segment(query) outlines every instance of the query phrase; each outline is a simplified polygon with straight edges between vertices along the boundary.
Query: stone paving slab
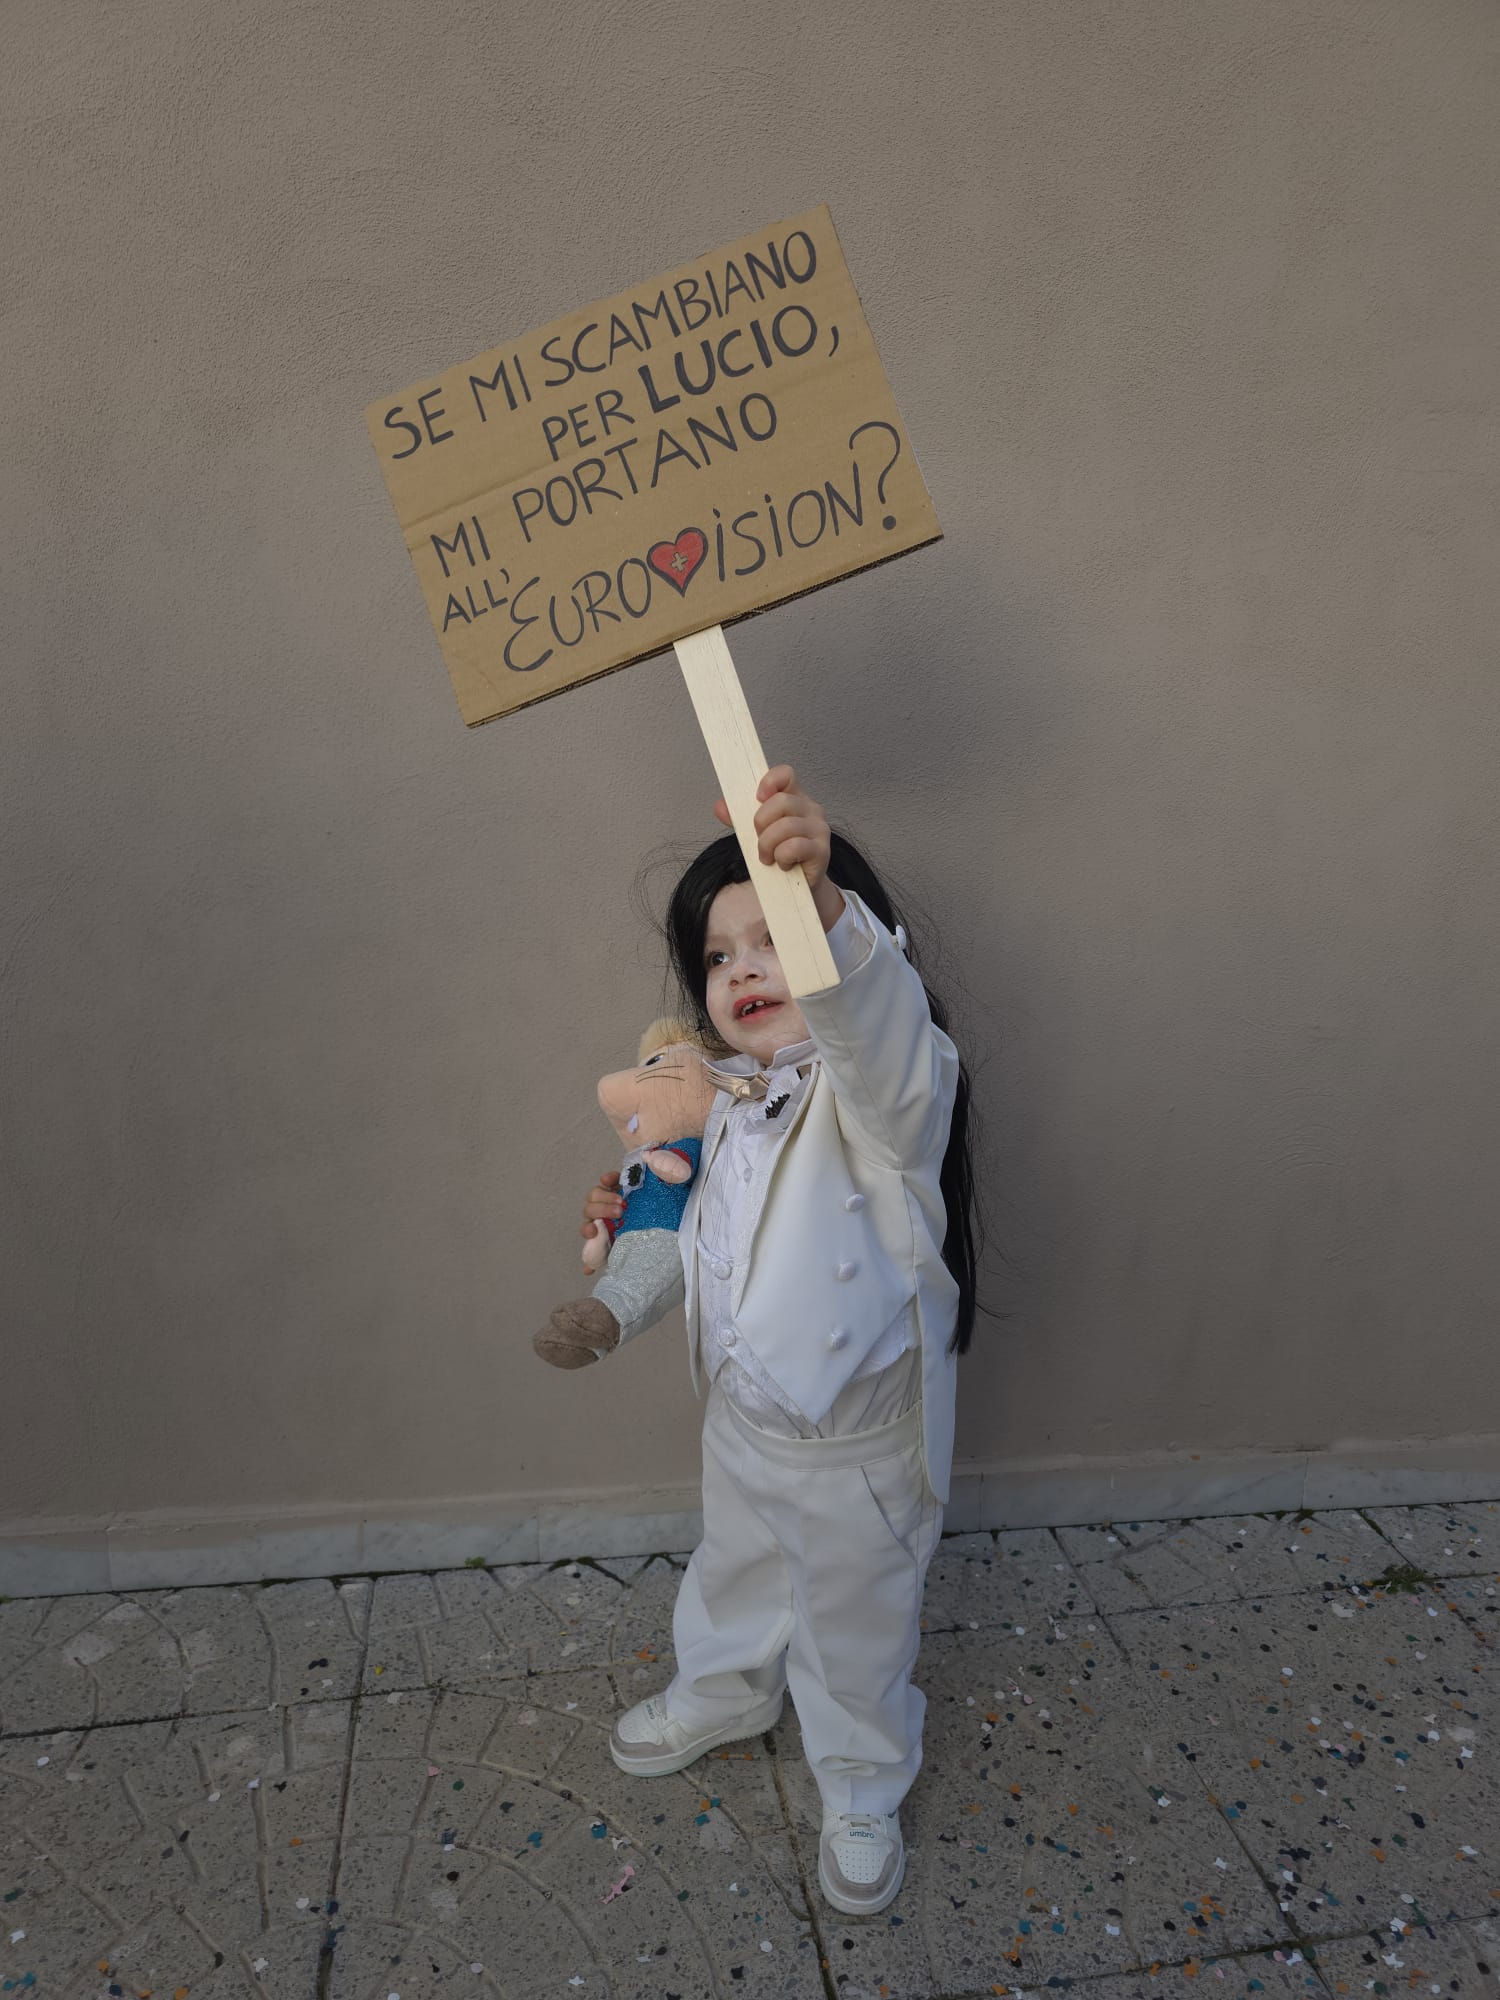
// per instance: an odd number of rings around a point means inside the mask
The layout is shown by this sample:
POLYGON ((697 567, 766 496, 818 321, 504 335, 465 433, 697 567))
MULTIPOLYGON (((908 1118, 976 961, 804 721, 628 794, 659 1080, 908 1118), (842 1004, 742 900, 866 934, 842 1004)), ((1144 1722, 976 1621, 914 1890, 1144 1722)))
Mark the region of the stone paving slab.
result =
POLYGON ((1014 1628, 1035 1630, 1087 1610, 1091 1615, 1098 1607, 1085 1581, 1051 1530, 1022 1530, 997 1535, 968 1534, 944 1540, 929 1566, 922 1630, 1014 1628))
POLYGON ((1492 1914, 1500 1886, 1500 1791, 1492 1743, 1500 1697, 1494 1651, 1442 1597, 1422 1592, 1364 1599, 1306 1594, 1245 1605, 1122 1615, 1112 1626, 1168 1723, 1176 1754, 1160 1775, 1175 1796, 1195 1780, 1204 1785, 1275 1892, 1282 1915, 1305 1937, 1354 1929, 1406 1894, 1435 1920, 1492 1914))
POLYGON ((471 1992, 513 2000, 697 2000, 779 1995, 916 2000, 1069 1990, 1094 2000, 1227 1995, 1500 1994, 1500 1790, 1491 1771, 1497 1507, 1468 1506, 951 1535, 930 1571, 918 1679, 928 1701, 924 1766, 903 1810, 909 1876, 898 1901, 874 1919, 841 1918, 815 1884, 821 1809, 790 1702, 774 1730, 663 1780, 628 1780, 606 1750, 612 1718, 672 1675, 671 1617, 685 1555, 0 1603, 0 1992, 262 2000, 381 2000, 471 1992), (1443 1579, 1412 1592, 1389 1587, 1398 1566, 1443 1579))
POLYGON ((112 1982, 127 1991, 198 1989, 230 1961, 251 1976, 273 1933, 296 1937, 295 1952, 278 1943, 277 1963, 299 1967, 289 1991, 314 1991, 298 1982, 316 1962, 334 1869, 350 1723, 349 1702, 111 1726, 0 1740, 0 1823, 7 1838, 1 1906, 22 1935, 6 1975, 22 1981, 30 1970, 47 1991, 100 1993, 112 1982), (22 1861, 26 1853, 46 1859, 40 1879, 22 1861))
POLYGON ((1355 1510, 1339 1510, 1303 1515, 1245 1516, 1182 1522, 1124 1522, 1054 1531, 1100 1610, 1109 1613, 1184 1603, 1220 1602, 1370 1580, 1401 1558, 1387 1537, 1355 1510))
POLYGON ((1219 2000, 1309 2000, 1328 2000, 1328 1989, 1306 1954, 1294 1947, 1270 1954, 1197 1960, 1079 1983, 1071 1990, 1082 2000, 1204 2000, 1205 1991, 1219 2000))
POLYGON ((362 1685, 369 1693, 441 1682, 476 1686, 535 1673, 608 1665, 615 1656, 617 1622, 634 1619, 633 1628, 660 1634, 663 1605, 670 1637, 670 1606, 681 1573, 659 1559, 637 1573, 633 1588, 599 1564, 510 1566, 493 1572, 478 1570, 376 1578, 362 1685))
POLYGON ((1410 1909, 1398 1905, 1387 1922, 1368 1935, 1319 1946, 1316 1956, 1319 1971, 1335 1995, 1408 1993, 1421 1996, 1454 1995, 1494 1995, 1500 1988, 1500 1917, 1425 1928, 1413 1924, 1410 1909))
POLYGON ((366 1919, 411 1930, 436 1925, 476 1963, 494 1963, 498 1940, 525 1931, 545 1954, 587 1980, 590 1967, 610 1966, 611 1992, 631 1990, 621 1978, 643 1980, 642 1992, 662 1990, 657 1971, 627 1971, 660 1960, 680 1971, 688 1991, 708 1990, 711 1963, 739 1964, 736 1986, 747 1992, 801 1991, 806 1980, 788 1984, 785 1960, 806 1961, 811 1931, 765 1750, 756 1745, 702 1760, 692 1773, 646 1783, 625 1778, 609 1758, 606 1738, 619 1704, 607 1673, 589 1668, 537 1676, 485 1694, 448 1690, 395 1691, 361 1705, 337 1894, 341 1917, 362 1934, 366 1919), (628 1912, 633 1948, 624 1960, 619 1941, 628 1912))
POLYGON ((1167 1791, 1159 1776, 1171 1749, 1149 1692, 1106 1631, 1084 1625, 1045 1648, 1014 1641, 998 1653, 963 1635, 929 1646, 922 1661, 929 1701, 929 1785, 911 1799, 912 1830, 924 1847, 924 1906, 944 1919, 934 1952, 934 1971, 951 1990, 978 1984, 981 1976, 1027 1988, 1054 1979, 1123 1971, 1140 1964, 1272 1944, 1284 1932, 1274 1905, 1200 1788, 1167 1791))
POLYGON ((1372 1508, 1365 1511, 1396 1548, 1399 1558, 1420 1565, 1443 1578, 1473 1571, 1493 1585, 1500 1562, 1500 1503, 1479 1503, 1450 1508, 1423 1506, 1407 1508, 1372 1508))
POLYGON ((629 1693, 631 1700, 641 1698, 634 1691, 638 1683, 645 1683, 644 1693, 666 1684, 675 1672, 676 1662, 672 1642, 672 1613, 682 1578, 681 1569, 663 1559, 655 1559, 636 1574, 614 1620, 611 1662, 622 1695, 629 1693))
POLYGON ((326 1579, 277 1585, 139 1592, 127 1596, 43 1600, 0 1605, 0 1734, 221 1711, 261 1703, 347 1697, 358 1683, 371 1585, 362 1578, 336 1586, 326 1579))

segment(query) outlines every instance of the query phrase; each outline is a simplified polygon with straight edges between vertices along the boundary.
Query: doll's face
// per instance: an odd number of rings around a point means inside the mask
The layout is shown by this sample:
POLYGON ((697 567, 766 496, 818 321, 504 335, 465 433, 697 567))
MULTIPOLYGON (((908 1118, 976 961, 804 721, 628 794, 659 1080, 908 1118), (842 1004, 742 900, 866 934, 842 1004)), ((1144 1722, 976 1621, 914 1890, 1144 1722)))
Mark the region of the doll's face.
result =
POLYGON ((726 885, 710 905, 704 945, 708 1013, 718 1034, 733 1049, 751 1055, 759 1065, 766 1066, 777 1051, 807 1039, 808 1030, 799 1005, 790 995, 752 883, 726 885))
POLYGON ((702 1135, 716 1090, 704 1071, 702 1050, 689 1043, 678 1043, 659 1050, 637 1067, 604 1077, 598 1087, 598 1100, 625 1149, 646 1148, 680 1138, 702 1135))

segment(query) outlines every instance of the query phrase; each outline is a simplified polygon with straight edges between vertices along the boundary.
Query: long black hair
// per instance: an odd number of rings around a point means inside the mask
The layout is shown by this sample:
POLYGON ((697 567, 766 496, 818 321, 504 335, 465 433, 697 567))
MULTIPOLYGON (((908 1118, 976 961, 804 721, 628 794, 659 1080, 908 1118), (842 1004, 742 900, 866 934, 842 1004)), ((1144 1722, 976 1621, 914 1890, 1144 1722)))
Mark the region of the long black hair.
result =
MULTIPOLYGON (((719 1041, 707 1010, 704 946, 710 908, 721 889, 751 879, 736 836, 728 834, 707 846, 682 874, 672 892, 666 914, 665 929, 672 970, 699 1030, 710 1041, 719 1041)), ((939 1176, 948 1221, 940 1254, 960 1290, 952 1352, 967 1353, 977 1312, 977 1268, 983 1238, 972 1151, 972 1096, 968 1069, 961 1056, 949 1138, 939 1176)), ((849 838, 833 831, 828 876, 835 885, 857 895, 886 929, 894 934, 901 917, 870 863, 849 838)), ((945 1033, 950 1032, 947 1008, 924 980, 923 985, 933 1023, 945 1033)))

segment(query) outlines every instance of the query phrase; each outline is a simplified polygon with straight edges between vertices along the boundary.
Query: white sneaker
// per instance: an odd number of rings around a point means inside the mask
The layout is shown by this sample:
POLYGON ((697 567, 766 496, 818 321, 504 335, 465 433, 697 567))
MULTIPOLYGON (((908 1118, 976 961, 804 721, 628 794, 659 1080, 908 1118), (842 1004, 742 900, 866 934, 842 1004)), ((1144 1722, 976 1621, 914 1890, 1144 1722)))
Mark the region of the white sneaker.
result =
POLYGON ((632 1775, 643 1777, 671 1774, 687 1767, 712 1748, 769 1730, 780 1717, 783 1699, 780 1693, 724 1726, 705 1725, 673 1720, 667 1711, 663 1694, 653 1695, 618 1718, 611 1732, 609 1750, 618 1767, 632 1775))
POLYGON ((819 1852, 819 1881, 824 1896, 834 1908, 851 1915, 873 1914, 885 1908, 899 1892, 904 1878, 905 1849, 897 1814, 835 1813, 825 1809, 819 1852))

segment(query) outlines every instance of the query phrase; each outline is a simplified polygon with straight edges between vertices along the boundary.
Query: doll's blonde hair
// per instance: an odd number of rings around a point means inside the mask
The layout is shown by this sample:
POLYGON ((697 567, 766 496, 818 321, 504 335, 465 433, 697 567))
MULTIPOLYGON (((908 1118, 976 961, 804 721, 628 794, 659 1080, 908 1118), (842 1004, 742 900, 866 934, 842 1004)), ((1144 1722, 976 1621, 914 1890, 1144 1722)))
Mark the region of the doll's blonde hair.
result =
POLYGON ((644 1063, 649 1057, 662 1049, 676 1044, 685 1043, 700 1049, 704 1048, 703 1038, 691 1022, 685 1019, 666 1016, 654 1020, 641 1036, 637 1060, 638 1064, 644 1063))

